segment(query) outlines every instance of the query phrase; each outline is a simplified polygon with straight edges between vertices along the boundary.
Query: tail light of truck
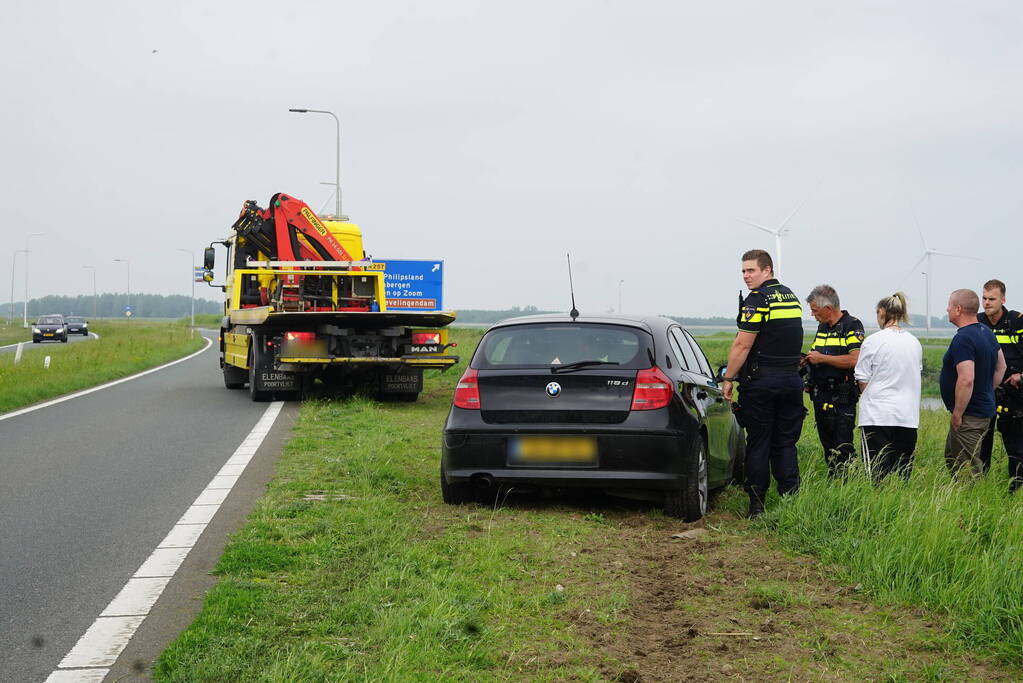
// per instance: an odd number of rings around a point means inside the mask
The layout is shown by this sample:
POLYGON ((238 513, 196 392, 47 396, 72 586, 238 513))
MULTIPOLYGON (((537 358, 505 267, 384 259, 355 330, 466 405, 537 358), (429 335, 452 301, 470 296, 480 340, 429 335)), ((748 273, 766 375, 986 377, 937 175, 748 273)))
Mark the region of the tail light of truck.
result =
POLYGON ((284 335, 285 340, 297 342, 311 342, 315 340, 316 336, 315 332, 286 332, 284 335))
POLYGON ((437 332, 413 332, 411 338, 411 343, 416 345, 441 344, 441 333, 437 332))
POLYGON ((673 394, 673 383, 659 368, 655 366, 650 368, 641 370, 637 373, 631 410, 651 410, 661 408, 669 405, 673 394))
POLYGON ((457 407, 467 409, 480 409, 480 397, 478 385, 478 373, 476 369, 468 368, 457 383, 454 394, 453 404, 457 407))

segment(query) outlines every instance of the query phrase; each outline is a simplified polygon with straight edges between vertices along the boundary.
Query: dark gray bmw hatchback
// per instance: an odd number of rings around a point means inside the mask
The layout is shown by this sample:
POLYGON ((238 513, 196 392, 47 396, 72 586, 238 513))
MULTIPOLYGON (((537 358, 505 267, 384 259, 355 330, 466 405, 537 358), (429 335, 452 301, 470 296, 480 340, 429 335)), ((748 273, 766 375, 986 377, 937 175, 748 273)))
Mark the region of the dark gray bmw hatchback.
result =
POLYGON ((604 315, 572 317, 560 314, 508 319, 493 326, 485 333, 457 387, 443 434, 441 484, 444 501, 453 504, 491 499, 501 489, 589 487, 630 495, 642 494, 663 499, 665 513, 692 522, 706 513, 709 490, 727 484, 742 466, 742 435, 703 352, 694 338, 675 321, 660 316, 640 317, 604 315))

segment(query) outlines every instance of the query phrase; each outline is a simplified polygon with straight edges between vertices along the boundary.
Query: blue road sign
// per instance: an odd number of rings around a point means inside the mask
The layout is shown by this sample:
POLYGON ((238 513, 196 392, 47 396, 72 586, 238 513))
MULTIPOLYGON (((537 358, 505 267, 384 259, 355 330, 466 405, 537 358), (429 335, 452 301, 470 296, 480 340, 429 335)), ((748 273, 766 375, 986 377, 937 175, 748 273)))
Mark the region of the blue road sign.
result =
POLYGON ((374 265, 384 264, 386 302, 388 309, 427 310, 442 310, 443 278, 443 261, 379 259, 374 265))

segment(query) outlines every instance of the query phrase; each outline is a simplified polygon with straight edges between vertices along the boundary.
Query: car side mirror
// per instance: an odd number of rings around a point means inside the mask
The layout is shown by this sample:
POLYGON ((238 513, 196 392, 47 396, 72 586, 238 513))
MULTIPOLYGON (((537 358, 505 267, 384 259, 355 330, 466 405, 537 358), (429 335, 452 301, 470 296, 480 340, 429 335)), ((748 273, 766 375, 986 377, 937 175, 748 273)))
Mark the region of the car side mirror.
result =
POLYGON ((215 249, 212 247, 208 247, 204 249, 204 269, 208 271, 213 269, 215 264, 215 249))

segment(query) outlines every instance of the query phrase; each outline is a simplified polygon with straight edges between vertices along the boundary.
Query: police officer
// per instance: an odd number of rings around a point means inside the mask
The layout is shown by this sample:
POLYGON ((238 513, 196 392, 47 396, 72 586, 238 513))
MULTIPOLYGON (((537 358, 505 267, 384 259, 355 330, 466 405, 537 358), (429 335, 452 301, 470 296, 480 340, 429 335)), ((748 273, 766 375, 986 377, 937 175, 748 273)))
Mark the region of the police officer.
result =
POLYGON ((1002 383, 996 390, 996 414, 982 442, 979 454, 986 472, 990 467, 996 422, 1008 456, 1010 491, 1016 491, 1023 483, 1023 394, 1021 390, 1021 373, 1023 365, 1023 317, 1018 311, 1005 309, 1005 285, 1001 280, 993 279, 984 284, 982 299, 983 311, 977 314, 978 321, 992 330, 1003 352, 1007 367, 1002 383))
POLYGON ((847 464, 854 456, 853 436, 856 406, 859 393, 852 373, 865 335, 863 324, 840 307, 839 296, 833 287, 823 284, 814 288, 806 299, 813 317, 820 323, 809 352, 802 360, 806 384, 813 401, 817 431, 823 448, 829 476, 834 478, 842 475, 847 464))
POLYGON ((749 513, 750 517, 762 515, 772 473, 776 481, 778 492, 783 495, 796 493, 800 482, 796 447, 805 413, 801 378, 798 373, 802 340, 801 306, 798 297, 774 278, 772 257, 765 250, 751 250, 742 255, 742 276, 751 293, 741 301, 737 320, 738 332, 730 349, 723 384, 724 397, 733 400, 733 382, 740 382, 737 417, 746 431, 745 489, 750 498, 749 513))

